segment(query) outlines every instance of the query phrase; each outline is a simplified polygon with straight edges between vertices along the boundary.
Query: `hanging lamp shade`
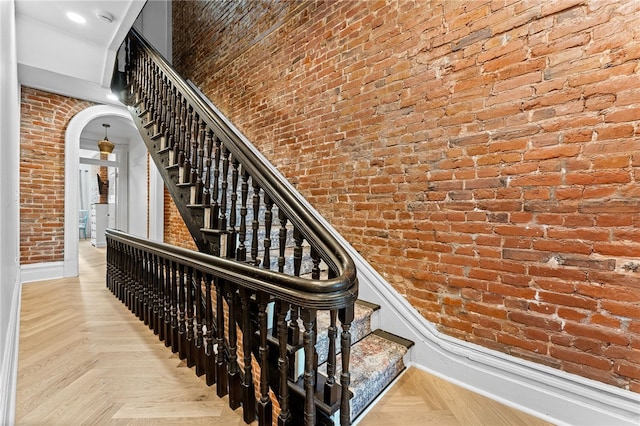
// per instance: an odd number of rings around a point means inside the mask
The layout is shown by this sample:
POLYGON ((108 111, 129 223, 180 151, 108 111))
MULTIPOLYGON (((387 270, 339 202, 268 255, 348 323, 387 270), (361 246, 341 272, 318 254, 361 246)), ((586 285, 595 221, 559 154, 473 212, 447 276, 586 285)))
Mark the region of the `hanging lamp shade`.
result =
POLYGON ((107 134, 107 130, 110 126, 110 125, 105 123, 103 126, 105 129, 105 138, 97 143, 101 154, 109 154, 113 152, 115 146, 112 142, 108 140, 107 134))

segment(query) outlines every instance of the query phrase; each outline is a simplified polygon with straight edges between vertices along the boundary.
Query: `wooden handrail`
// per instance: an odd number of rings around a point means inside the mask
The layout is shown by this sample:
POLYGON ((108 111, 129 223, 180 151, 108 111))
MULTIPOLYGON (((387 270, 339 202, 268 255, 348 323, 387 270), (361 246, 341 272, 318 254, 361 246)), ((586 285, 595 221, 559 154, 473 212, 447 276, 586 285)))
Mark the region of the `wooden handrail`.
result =
POLYGON ((340 309, 354 305, 357 296, 350 287, 344 288, 344 284, 340 279, 318 280, 293 276, 212 255, 206 254, 164 243, 140 238, 133 235, 112 229, 106 229, 106 234, 108 239, 121 242, 145 252, 157 255, 234 283, 240 286, 272 295, 277 298, 300 307, 322 310, 340 309))

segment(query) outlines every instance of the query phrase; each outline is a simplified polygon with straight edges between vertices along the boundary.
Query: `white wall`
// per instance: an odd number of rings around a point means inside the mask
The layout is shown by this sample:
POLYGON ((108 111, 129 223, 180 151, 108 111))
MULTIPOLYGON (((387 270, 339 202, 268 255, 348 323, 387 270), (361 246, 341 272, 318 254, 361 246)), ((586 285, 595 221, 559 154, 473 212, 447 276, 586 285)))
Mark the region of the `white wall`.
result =
POLYGON ((1 0, 0 5, 0 87, 0 138, 2 149, 0 157, 0 228, 0 412, 0 424, 9 425, 13 423, 15 412, 15 392, 17 365, 20 294, 19 243, 19 140, 20 110, 19 87, 17 73, 15 13, 14 0, 1 0))
POLYGON ((138 138, 134 138, 129 142, 128 169, 128 203, 129 209, 128 216, 129 220, 128 227, 128 232, 134 235, 147 238, 147 212, 145 208, 147 197, 147 158, 148 154, 144 142, 138 138))
POLYGON ((143 34, 149 43, 153 46, 171 63, 172 53, 172 25, 171 0, 152 0, 147 2, 138 18, 134 23, 134 27, 143 34))
MULTIPOLYGON (((171 1, 167 0, 153 0, 147 2, 140 15, 133 26, 171 63, 172 53, 172 26, 171 1)), ((149 233, 148 238, 159 241, 163 241, 164 227, 164 182, 152 161, 149 172, 149 233)))

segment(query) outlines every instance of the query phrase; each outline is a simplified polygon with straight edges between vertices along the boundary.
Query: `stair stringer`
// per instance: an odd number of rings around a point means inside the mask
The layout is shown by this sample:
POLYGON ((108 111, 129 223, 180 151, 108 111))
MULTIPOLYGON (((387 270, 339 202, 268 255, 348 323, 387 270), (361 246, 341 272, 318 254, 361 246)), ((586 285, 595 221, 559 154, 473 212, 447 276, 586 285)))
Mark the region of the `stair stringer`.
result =
MULTIPOLYGON (((359 279, 359 298, 382 306, 372 330, 384 323, 384 329, 414 341, 415 345, 409 351, 405 360, 406 365, 416 367, 470 390, 530 414, 557 424, 570 424, 593 425, 610 424, 634 426, 640 423, 640 395, 609 385, 509 355, 449 336, 438 331, 434 325, 425 319, 341 236, 257 149, 243 134, 235 129, 242 140, 256 156, 279 179, 281 184, 289 187, 295 195, 346 249, 355 262, 359 279)), ((235 127, 205 96, 209 105, 231 129, 235 127)))

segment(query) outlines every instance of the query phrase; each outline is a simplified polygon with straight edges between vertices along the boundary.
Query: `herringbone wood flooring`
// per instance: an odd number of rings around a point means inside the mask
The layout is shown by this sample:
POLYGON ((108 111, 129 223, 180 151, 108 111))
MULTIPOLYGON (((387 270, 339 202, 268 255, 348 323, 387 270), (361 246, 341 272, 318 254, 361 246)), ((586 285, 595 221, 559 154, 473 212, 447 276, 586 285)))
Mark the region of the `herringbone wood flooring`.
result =
POLYGON ((234 412, 228 406, 228 398, 219 399, 215 393, 215 387, 207 387, 203 377, 199 378, 110 292, 105 285, 105 249, 97 249, 81 241, 80 258, 80 277, 24 284, 22 295, 16 425, 137 425, 196 424, 243 425, 241 411, 234 412))
POLYGON ((509 407, 436 377, 416 368, 409 368, 360 422, 358 426, 393 426, 422 425, 455 426, 477 425, 506 426, 520 425, 525 426, 544 426, 550 423, 509 407))
MULTIPOLYGON (((228 408, 228 398, 219 399, 215 394, 215 387, 210 387, 159 341, 155 335, 109 292, 105 285, 105 250, 92 247, 86 242, 80 242, 80 277, 25 284, 22 293, 16 425, 182 425, 186 424, 243 425, 241 410, 235 412, 228 408)), ((360 423, 364 426, 389 425, 542 425, 546 423, 417 370, 410 368, 360 423)))

